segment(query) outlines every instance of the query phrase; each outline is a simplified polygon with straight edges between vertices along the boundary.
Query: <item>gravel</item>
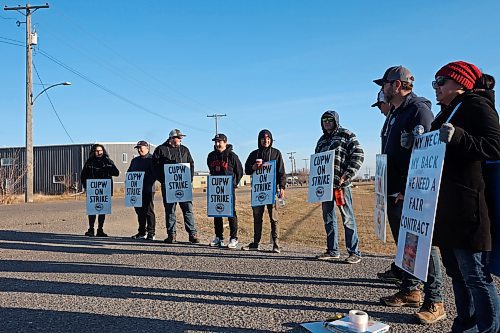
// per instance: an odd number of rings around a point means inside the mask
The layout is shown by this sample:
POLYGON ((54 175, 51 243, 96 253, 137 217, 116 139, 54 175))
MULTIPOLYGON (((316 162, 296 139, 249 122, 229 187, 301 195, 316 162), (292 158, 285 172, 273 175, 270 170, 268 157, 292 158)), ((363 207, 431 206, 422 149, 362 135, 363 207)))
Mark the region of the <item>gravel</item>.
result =
MULTIPOLYGON (((124 207, 117 202, 105 228, 110 238, 90 238, 82 235, 87 228, 83 201, 67 201, 1 206, 0 239, 0 332, 301 332, 306 332, 299 323, 323 320, 337 312, 346 313, 353 308, 366 311, 373 317, 391 325, 393 332, 447 332, 455 313, 449 279, 445 278, 445 290, 448 319, 430 326, 417 324, 412 315, 417 309, 384 307, 379 302, 379 297, 397 292, 395 287, 376 280, 376 273, 382 271, 390 264, 391 257, 366 254, 360 264, 353 265, 313 260, 319 249, 292 247, 284 243, 284 251, 280 254, 211 248, 207 245, 212 235, 202 235, 203 245, 190 245, 182 226, 178 226, 179 244, 167 245, 160 240, 154 242, 130 239, 137 229, 133 209, 124 207)), ((159 214, 158 225, 164 225, 163 215, 159 214)))

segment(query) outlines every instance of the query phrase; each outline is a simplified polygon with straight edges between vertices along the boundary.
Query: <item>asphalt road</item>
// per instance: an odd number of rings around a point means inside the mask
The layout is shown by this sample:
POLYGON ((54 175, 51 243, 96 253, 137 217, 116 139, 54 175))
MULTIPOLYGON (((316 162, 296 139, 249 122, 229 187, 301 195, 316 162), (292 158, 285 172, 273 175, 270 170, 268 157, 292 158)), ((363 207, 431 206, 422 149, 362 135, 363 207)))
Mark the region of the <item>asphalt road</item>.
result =
MULTIPOLYGON (((135 217, 132 209, 123 207, 118 199, 113 208, 113 221, 107 225, 107 232, 115 236, 107 238, 90 238, 82 236, 86 226, 83 201, 71 201, 0 206, 0 332, 306 332, 298 325, 303 322, 322 320, 336 312, 345 313, 352 309, 361 309, 393 327, 393 332, 446 332, 452 323, 450 319, 431 326, 416 324, 412 317, 416 309, 383 307, 379 303, 379 297, 396 292, 395 287, 379 282, 375 277, 376 272, 382 271, 390 262, 390 258, 382 256, 365 256, 360 264, 350 265, 339 262, 323 262, 312 260, 318 249, 286 247, 286 251, 280 254, 211 248, 206 245, 177 244, 168 246, 160 241, 152 242, 132 240, 129 236, 136 230, 135 217)), ((449 319, 455 315, 449 279, 446 279, 445 294, 449 319)), ((180 235, 182 241, 187 238, 184 232, 180 235)))

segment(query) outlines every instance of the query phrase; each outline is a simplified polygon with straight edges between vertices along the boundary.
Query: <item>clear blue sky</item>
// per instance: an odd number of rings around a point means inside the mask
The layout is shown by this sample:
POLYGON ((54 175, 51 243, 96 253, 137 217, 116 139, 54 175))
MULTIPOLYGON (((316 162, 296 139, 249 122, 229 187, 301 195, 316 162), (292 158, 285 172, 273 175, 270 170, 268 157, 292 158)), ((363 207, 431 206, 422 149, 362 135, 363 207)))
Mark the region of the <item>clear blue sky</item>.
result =
MULTIPOLYGON (((285 152, 296 151, 297 168, 304 168, 304 159, 311 154, 320 135, 320 116, 326 109, 335 109, 340 115, 341 125, 355 132, 365 150, 365 163, 361 170, 373 172, 383 118, 377 109, 371 107, 379 88, 371 81, 381 77, 387 67, 401 64, 409 68, 415 76, 415 92, 433 101, 433 112, 437 110, 431 83, 437 70, 449 61, 462 60, 474 63, 486 72, 500 79, 500 1, 381 1, 285 0, 109 1, 49 1, 50 8, 38 10, 32 17, 40 41, 32 59, 46 85, 71 80, 71 87, 57 87, 48 91, 56 110, 75 143, 147 140, 155 144, 163 143, 172 128, 180 128, 187 136, 184 141, 194 156, 196 170, 206 170, 206 156, 212 149, 211 139, 215 131, 213 119, 205 116, 215 113, 228 114, 219 121, 219 130, 227 135, 243 162, 256 146, 258 130, 270 128, 276 141, 274 146, 283 152, 288 172, 291 168, 285 152), (107 92, 84 79, 80 75, 111 91, 107 92), (49 59, 48 55, 72 71, 49 59)), ((25 48, 5 43, 25 42, 25 26, 16 27, 16 20, 25 20, 20 13, 1 10, 0 15, 0 111, 2 119, 0 146, 25 146, 25 48)), ((34 107, 34 145, 63 144, 72 143, 55 115, 46 96, 40 96, 34 107)), ((20 1, 0 0, 1 7, 18 5, 20 1)), ((41 85, 34 85, 34 94, 42 90, 41 85)), ((35 72, 32 81, 39 83, 35 72)), ((39 6, 46 2, 31 2, 39 6)))

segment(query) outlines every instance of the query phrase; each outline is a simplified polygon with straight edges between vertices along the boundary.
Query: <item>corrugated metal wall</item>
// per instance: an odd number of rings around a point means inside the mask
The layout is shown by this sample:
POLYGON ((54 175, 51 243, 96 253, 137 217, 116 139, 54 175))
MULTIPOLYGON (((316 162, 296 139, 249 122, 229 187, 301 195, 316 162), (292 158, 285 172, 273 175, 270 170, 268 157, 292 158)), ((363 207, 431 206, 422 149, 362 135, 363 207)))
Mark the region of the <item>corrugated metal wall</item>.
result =
MULTIPOLYGON (((42 146, 34 147, 34 192, 45 194, 62 194, 67 187, 71 187, 77 180, 78 190, 81 190, 80 175, 83 165, 88 158, 92 144, 76 144, 72 145, 42 146), (65 184, 53 183, 53 176, 64 176, 65 184)), ((119 187, 124 181, 126 171, 133 157, 137 155, 137 151, 134 149, 135 143, 103 143, 104 146, 110 157, 115 163, 120 172, 120 177, 114 177, 114 182, 119 187)), ((0 158, 9 157, 13 157, 17 159, 18 163, 18 173, 21 174, 24 167, 25 155, 24 148, 0 148, 0 158)), ((25 181, 23 176, 22 182, 16 188, 16 193, 23 193, 25 188, 25 181)), ((156 146, 151 145, 151 154, 156 146)))

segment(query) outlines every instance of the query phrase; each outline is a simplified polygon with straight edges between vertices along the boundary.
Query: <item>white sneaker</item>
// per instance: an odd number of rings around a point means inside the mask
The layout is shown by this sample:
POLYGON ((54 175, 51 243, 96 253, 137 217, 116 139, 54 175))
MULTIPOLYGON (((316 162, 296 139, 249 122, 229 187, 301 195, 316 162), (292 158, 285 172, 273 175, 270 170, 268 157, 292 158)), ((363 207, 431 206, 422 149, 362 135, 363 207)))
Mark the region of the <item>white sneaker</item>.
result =
POLYGON ((223 239, 218 238, 220 237, 215 237, 215 238, 210 244, 211 247, 222 247, 224 246, 224 242, 223 239))
POLYGON ((228 248, 233 249, 235 249, 238 244, 238 240, 233 238, 231 238, 229 244, 228 243, 228 248))

